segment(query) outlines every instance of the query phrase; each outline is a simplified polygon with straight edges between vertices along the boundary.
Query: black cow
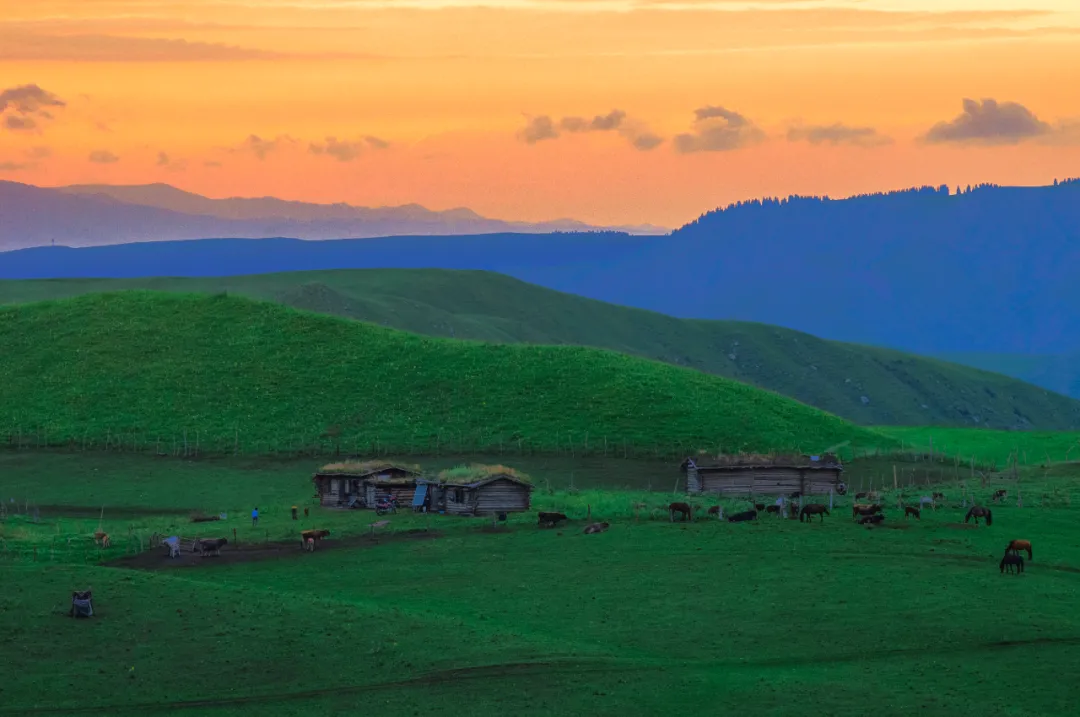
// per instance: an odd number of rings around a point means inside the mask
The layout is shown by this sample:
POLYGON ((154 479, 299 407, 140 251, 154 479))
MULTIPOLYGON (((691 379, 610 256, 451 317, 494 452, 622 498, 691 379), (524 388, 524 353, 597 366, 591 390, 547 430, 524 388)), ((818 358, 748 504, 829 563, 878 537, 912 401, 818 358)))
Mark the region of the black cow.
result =
POLYGON ((757 518, 757 511, 751 510, 733 514, 727 518, 728 522, 740 522, 754 520, 757 518))
POLYGON ((870 524, 879 524, 883 522, 885 518, 884 514, 876 514, 863 517, 858 522, 863 525, 870 524))
POLYGON ((544 512, 542 511, 538 513, 538 525, 541 526, 555 527, 556 524, 561 521, 565 521, 568 519, 566 515, 558 512, 544 512))

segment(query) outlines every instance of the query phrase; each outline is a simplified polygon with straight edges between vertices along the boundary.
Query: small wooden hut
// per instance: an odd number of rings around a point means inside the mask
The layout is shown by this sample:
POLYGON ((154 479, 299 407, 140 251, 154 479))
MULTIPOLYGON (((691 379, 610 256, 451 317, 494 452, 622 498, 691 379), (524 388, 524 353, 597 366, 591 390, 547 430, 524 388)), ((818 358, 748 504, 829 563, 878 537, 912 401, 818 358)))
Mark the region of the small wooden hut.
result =
POLYGON ((428 482, 431 494, 430 503, 432 509, 455 515, 470 515, 474 516, 529 511, 531 506, 531 494, 533 487, 529 477, 507 466, 472 465, 441 471, 437 480, 428 482))
POLYGON ((789 455, 785 456, 739 455, 725 456, 700 464, 690 457, 683 461, 681 468, 686 474, 686 491, 691 494, 714 493, 729 495, 787 495, 797 491, 804 495, 823 495, 833 491, 842 494, 845 490, 841 477, 843 467, 837 455, 789 455))
POLYGON ((416 479, 421 473, 419 466, 381 461, 335 463, 324 466, 312 477, 321 505, 325 507, 373 507, 378 496, 388 494, 396 496, 400 505, 408 505, 411 501, 416 488, 416 479))

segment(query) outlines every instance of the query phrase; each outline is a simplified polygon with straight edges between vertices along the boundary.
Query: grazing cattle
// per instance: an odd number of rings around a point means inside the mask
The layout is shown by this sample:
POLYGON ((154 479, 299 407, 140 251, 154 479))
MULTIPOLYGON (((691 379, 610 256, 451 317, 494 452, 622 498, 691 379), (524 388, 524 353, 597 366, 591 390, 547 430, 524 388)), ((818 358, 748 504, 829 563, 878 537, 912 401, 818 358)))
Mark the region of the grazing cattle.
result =
POLYGON ((306 547, 309 538, 315 541, 319 541, 330 534, 330 531, 326 529, 310 529, 308 530, 302 530, 301 535, 302 547, 306 547))
POLYGON ((558 522, 567 520, 567 516, 564 514, 556 512, 544 512, 542 511, 538 513, 538 526, 554 527, 558 522))
POLYGON ((855 495, 856 500, 865 499, 872 501, 878 500, 878 494, 874 491, 869 491, 867 492, 860 492, 855 495))
POLYGON ((964 521, 966 525, 972 517, 974 519, 977 526, 980 517, 984 517, 987 526, 992 526, 992 517, 991 510, 985 507, 976 505, 971 508, 966 515, 964 521))
POLYGON ((215 539, 197 539, 193 542, 192 553, 198 548, 203 558, 212 553, 216 555, 220 555, 220 548, 228 543, 227 538, 217 538, 215 539))
POLYGON ((690 505, 684 502, 674 502, 669 505, 669 515, 671 522, 674 522, 676 513, 680 513, 680 521, 687 520, 692 520, 692 509, 690 505))
POLYGON ((710 506, 707 511, 707 515, 711 516, 714 515, 719 516, 721 510, 720 506, 710 506))
POLYGON ((770 505, 765 508, 767 513, 775 513, 780 514, 780 505, 770 505))
POLYGON ((1031 561, 1033 558, 1031 542, 1027 540, 1015 539, 1010 542, 1006 549, 1006 553, 1019 554, 1020 551, 1026 551, 1031 561))
POLYGON ((753 520, 757 519, 757 511, 751 510, 733 514, 727 518, 728 522, 741 522, 753 520))
POLYGON ((760 512, 765 510, 765 505, 761 503, 753 503, 755 511, 760 512))
POLYGON ((853 520, 861 516, 871 515, 884 512, 882 506, 878 504, 869 505, 867 504, 856 504, 853 505, 852 510, 853 520))
POLYGON ((874 515, 870 515, 860 518, 859 524, 863 525, 870 524, 879 524, 883 522, 886 517, 882 514, 878 514, 874 515))
POLYGON ((999 502, 1004 500, 1007 496, 1007 489, 1001 489, 996 491, 995 491, 992 497, 992 502, 999 502))
POLYGON ((609 522, 601 522, 599 523, 593 523, 587 526, 584 530, 584 534, 592 534, 605 532, 609 527, 609 522))
POLYGON ((799 518, 800 522, 804 522, 804 519, 812 522, 812 516, 816 514, 820 516, 820 522, 823 522, 824 516, 830 514, 827 506, 823 504, 808 504, 803 507, 799 514, 799 518))
POLYGON ((316 543, 315 539, 313 537, 309 537, 305 539, 305 549, 310 552, 314 551, 316 543))
POLYGON ((1001 573, 1005 573, 1007 571, 1010 573, 1016 572, 1018 574, 1024 572, 1024 562, 1022 557, 1017 554, 1007 554, 1002 559, 999 565, 1001 573))
POLYGON ((915 507, 909 506, 904 506, 905 514, 905 520, 910 516, 916 517, 916 519, 921 520, 920 509, 915 507))

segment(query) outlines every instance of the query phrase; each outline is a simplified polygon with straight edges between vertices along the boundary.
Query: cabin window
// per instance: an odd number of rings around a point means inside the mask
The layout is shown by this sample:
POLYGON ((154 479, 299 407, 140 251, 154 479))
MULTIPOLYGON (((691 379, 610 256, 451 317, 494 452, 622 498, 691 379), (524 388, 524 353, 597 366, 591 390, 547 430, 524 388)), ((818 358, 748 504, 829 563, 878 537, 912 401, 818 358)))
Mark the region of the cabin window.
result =
POLYGON ((454 491, 453 498, 454 502, 461 503, 465 501, 465 491, 461 488, 456 488, 454 491))

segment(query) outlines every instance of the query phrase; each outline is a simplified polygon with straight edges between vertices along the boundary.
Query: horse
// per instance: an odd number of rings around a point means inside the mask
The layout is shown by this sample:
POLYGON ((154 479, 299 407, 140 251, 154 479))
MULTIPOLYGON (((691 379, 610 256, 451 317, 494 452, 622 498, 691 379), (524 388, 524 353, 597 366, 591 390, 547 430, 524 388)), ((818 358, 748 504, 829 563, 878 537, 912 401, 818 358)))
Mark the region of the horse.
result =
POLYGON ((593 534, 605 532, 609 527, 609 522, 602 522, 600 523, 593 523, 587 526, 584 530, 584 534, 593 534))
POLYGON ((921 520, 920 509, 915 507, 909 506, 904 506, 905 516, 905 521, 909 515, 917 518, 915 519, 921 520))
POLYGON ((1007 496, 1007 489, 1000 489, 995 491, 992 497, 992 502, 999 502, 1004 500, 1007 496))
POLYGON ((874 515, 870 515, 860 518, 859 524, 863 525, 870 524, 879 524, 883 522, 886 517, 882 514, 878 514, 874 515))
POLYGON ((707 516, 711 516, 715 515, 719 517, 721 508, 720 506, 712 506, 707 509, 707 516))
POLYGON ((674 502, 669 505, 669 516, 672 523, 675 520, 674 515, 678 512, 680 515, 680 521, 687 520, 692 520, 692 509, 690 505, 684 502, 674 502))
POLYGON ((546 512, 540 511, 538 514, 538 526, 543 527, 543 526, 554 527, 558 522, 567 520, 567 516, 564 514, 556 512, 546 512))
POLYGON ((1031 541, 1019 539, 1013 539, 1006 548, 1006 553, 1019 554, 1020 551, 1026 551, 1029 557, 1029 561, 1033 559, 1031 541))
POLYGON ((213 539, 196 539, 193 543, 192 552, 195 551, 196 546, 200 549, 201 555, 204 557, 211 553, 220 555, 220 548, 228 543, 227 538, 217 538, 213 539))
POLYGON ((964 524, 968 523, 971 518, 975 518, 975 523, 977 526, 979 517, 985 517, 987 527, 992 525, 992 517, 991 510, 982 506, 974 505, 968 512, 965 517, 964 524))
POLYGON ((780 514, 780 505, 770 505, 765 507, 766 513, 773 513, 780 514))
POLYGON ((852 510, 853 520, 861 516, 865 516, 883 512, 882 506, 878 504, 869 505, 868 504, 853 504, 852 510))
POLYGON ((1024 562, 1022 557, 1017 554, 1006 554, 1000 562, 999 566, 1001 573, 1005 573, 1007 571, 1012 574, 1015 570, 1016 574, 1022 573, 1024 570, 1024 562))
POLYGON ((759 503, 754 503, 753 505, 754 509, 756 512, 760 512, 765 510, 765 504, 759 503))
POLYGON ((756 520, 758 511, 750 510, 730 515, 727 519, 730 522, 741 522, 753 520, 756 520))
POLYGON ((799 515, 800 522, 804 522, 804 518, 812 522, 812 516, 816 514, 820 516, 820 522, 823 522, 824 516, 830 514, 827 506, 823 504, 808 504, 803 507, 800 512, 799 515))

